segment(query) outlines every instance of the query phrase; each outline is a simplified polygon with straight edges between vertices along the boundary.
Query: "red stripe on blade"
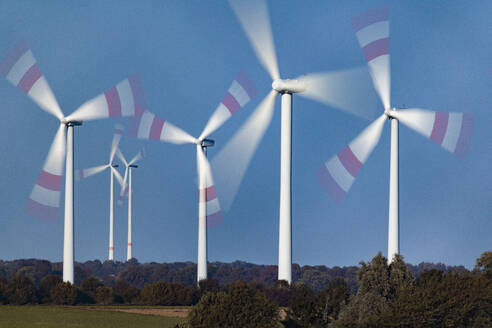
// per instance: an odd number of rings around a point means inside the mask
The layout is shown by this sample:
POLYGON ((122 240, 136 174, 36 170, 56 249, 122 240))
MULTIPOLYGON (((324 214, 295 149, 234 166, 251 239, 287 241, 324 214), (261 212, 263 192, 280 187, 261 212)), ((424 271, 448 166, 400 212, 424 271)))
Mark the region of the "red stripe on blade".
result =
POLYGON ((456 146, 455 153, 458 156, 463 158, 466 154, 468 150, 471 143, 472 136, 474 128, 474 118, 473 114, 468 113, 464 113, 462 119, 462 124, 459 138, 456 146))
POLYGON ((223 221, 223 216, 221 211, 220 211, 210 215, 209 215, 206 217, 207 227, 214 227, 222 223, 223 221))
POLYGON ((216 192, 214 186, 209 186, 211 187, 206 188, 205 193, 206 191, 206 201, 209 201, 217 198, 216 192))
POLYGON ((0 63, 0 74, 6 77, 12 68, 16 63, 29 49, 29 48, 26 41, 25 40, 21 40, 8 52, 0 63))
POLYGON ((23 76, 19 82, 17 86, 26 93, 28 93, 36 82, 42 75, 41 71, 40 71, 38 66, 35 62, 23 76))
POLYGON ((228 109, 231 114, 233 114, 241 107, 240 105, 234 97, 228 92, 227 93, 222 101, 222 103, 228 109))
POLYGON ((389 38, 382 38, 384 39, 379 39, 368 44, 364 47, 363 46, 363 51, 366 58, 367 62, 369 62, 378 57, 387 54, 389 54, 389 38))
POLYGON ((316 171, 316 175, 321 186, 329 195, 335 202, 340 203, 345 199, 346 193, 336 182, 333 178, 330 173, 324 164, 321 168, 316 171))
POLYGON ((60 191, 61 189, 61 183, 62 177, 59 175, 55 175, 50 173, 43 170, 41 173, 37 182, 38 185, 44 188, 55 191, 60 191))
POLYGON ((149 135, 149 139, 154 140, 160 140, 160 138, 165 121, 155 116, 152 122, 149 135))
POLYGON ((362 165, 362 164, 355 155, 352 151, 349 146, 347 146, 337 155, 340 161, 347 171, 354 177, 356 177, 356 176, 362 165))
POLYGON ((389 20, 389 5, 373 8, 363 13, 356 17, 352 20, 352 24, 355 31, 357 32, 365 27, 370 25, 381 21, 385 21, 389 20))
POLYGON ((59 208, 45 205, 39 203, 31 199, 28 199, 25 209, 25 212, 29 215, 38 218, 50 221, 54 221, 58 219, 59 213, 59 208))
POLYGON ((254 97, 256 95, 258 91, 253 83, 249 78, 244 72, 239 72, 236 78, 236 81, 241 85, 248 95, 250 99, 254 97))
POLYGON ((109 117, 120 117, 122 116, 120 99, 117 89, 114 87, 104 93, 105 95, 108 107, 108 111, 109 117))
POLYGON ((144 88, 139 74, 136 74, 128 78, 132 92, 135 106, 135 115, 141 115, 144 111, 146 108, 146 102, 144 88))
POLYGON ((443 112, 436 112, 435 114, 435 118, 433 128, 430 137, 430 139, 434 141, 439 144, 442 144, 442 142, 445 136, 448 125, 449 113, 443 112))

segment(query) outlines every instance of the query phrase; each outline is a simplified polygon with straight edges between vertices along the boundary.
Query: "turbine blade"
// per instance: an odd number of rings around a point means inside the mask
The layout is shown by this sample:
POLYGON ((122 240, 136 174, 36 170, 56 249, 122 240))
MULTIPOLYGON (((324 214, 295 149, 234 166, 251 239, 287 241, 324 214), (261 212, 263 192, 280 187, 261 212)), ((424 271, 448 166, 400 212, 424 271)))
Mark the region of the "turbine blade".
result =
POLYGON ((272 119, 274 110, 274 103, 276 95, 276 91, 272 90, 263 100, 254 112, 245 123, 217 155, 212 161, 212 166, 215 172, 221 172, 217 177, 216 184, 217 190, 221 198, 224 210, 228 210, 232 204, 248 166, 264 134, 272 119))
POLYGON ((316 171, 316 175, 321 186, 330 196, 335 202, 340 203, 343 201, 354 181, 360 169, 367 159, 379 141, 387 116, 383 114, 373 122, 358 136, 346 147, 336 155, 323 164, 321 168, 316 171))
POLYGON ((272 33, 267 4, 262 0, 250 0, 246 1, 240 0, 228 0, 232 8, 240 22, 247 36, 256 55, 260 62, 267 71, 273 80, 280 78, 280 77, 272 33))
POLYGON ((62 120, 64 116, 54 95, 47 81, 41 72, 35 59, 25 40, 20 40, 5 56, 0 63, 0 74, 6 78, 7 80, 27 94, 40 108, 49 113, 62 120))
POLYGON ((391 104, 390 99, 390 65, 389 22, 389 5, 377 7, 367 11, 358 16, 353 19, 352 24, 359 42, 369 66, 375 88, 380 97, 385 109, 389 109, 391 104))
POLYGON ((146 156, 146 153, 145 148, 142 148, 132 159, 128 164, 131 165, 137 162, 146 156))
POLYGON ((145 92, 139 75, 135 74, 119 83, 114 87, 90 100, 86 102, 73 113, 67 117, 67 120, 81 120, 79 121, 107 118, 137 116, 141 114, 146 109, 145 92))
POLYGON ((449 152, 453 153, 462 158, 465 156, 470 145, 474 127, 474 117, 472 113, 435 112, 417 108, 412 109, 391 111, 392 115, 409 127, 440 145, 449 152))
POLYGON ((195 143, 196 139, 186 132, 167 121, 160 119, 154 114, 148 111, 144 111, 142 115, 132 118, 129 128, 127 132, 128 136, 141 139, 152 140, 158 140, 175 144, 195 143))
POLYGON ((119 196, 117 201, 117 205, 120 206, 123 204, 123 200, 127 193, 128 193, 128 189, 129 185, 127 184, 128 172, 128 166, 126 166, 123 180, 121 184, 121 187, 119 196))
POLYGON ((27 214, 37 218, 52 221, 58 219, 60 202, 61 186, 65 162, 66 142, 65 134, 66 128, 64 124, 61 124, 54 138, 47 157, 40 175, 31 193, 26 205, 25 210, 27 214))
POLYGON ((378 103, 378 99, 373 87, 368 68, 364 66, 345 70, 308 74, 297 79, 306 86, 306 90, 299 95, 337 108, 366 119, 373 119, 378 103))
POLYGON ((129 165, 124 156, 119 148, 116 149, 116 154, 117 156, 124 165, 127 166, 129 165))
POLYGON ((235 113, 241 108, 245 106, 257 93, 257 89, 247 76, 241 71, 236 77, 225 96, 207 123, 199 138, 197 139, 202 140, 208 136, 216 130, 235 113))
POLYGON ((200 145, 197 145, 197 164, 199 180, 199 193, 203 191, 205 192, 205 196, 206 216, 207 227, 215 227, 223 222, 223 217, 218 198, 215 189, 212 176, 210 165, 200 145))
POLYGON ((76 181, 79 181, 93 175, 95 175, 103 171, 109 167, 111 167, 110 165, 106 164, 107 165, 103 165, 84 169, 79 169, 75 170, 74 175, 76 181))
POLYGON ((124 128, 125 127, 121 124, 116 124, 115 126, 111 147, 109 164, 111 165, 113 162, 116 151, 118 149, 119 143, 123 134, 124 128))
POLYGON ((114 167, 110 166, 110 168, 112 172, 116 178, 118 182, 121 185, 119 186, 123 185, 124 182, 122 177, 121 175, 114 167))

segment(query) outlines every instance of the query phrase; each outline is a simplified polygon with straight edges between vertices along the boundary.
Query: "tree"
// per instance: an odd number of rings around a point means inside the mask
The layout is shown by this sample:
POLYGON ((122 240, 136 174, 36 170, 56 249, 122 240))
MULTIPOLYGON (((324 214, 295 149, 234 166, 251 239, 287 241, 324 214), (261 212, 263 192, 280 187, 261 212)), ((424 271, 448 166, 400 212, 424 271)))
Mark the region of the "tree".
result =
POLYGON ((36 294, 36 290, 33 281, 29 278, 25 276, 14 276, 10 281, 8 285, 8 291, 9 303, 17 305, 21 305, 30 303, 34 303, 37 301, 36 294))
POLYGON ((38 289, 38 298, 41 303, 50 303, 52 302, 51 295, 51 289, 59 283, 63 281, 62 280, 61 276, 55 275, 48 275, 41 279, 38 289))
POLYGON ((490 251, 485 251, 476 261, 475 270, 482 272, 486 272, 491 273, 492 271, 492 252, 490 251))
POLYGON ((97 304, 105 305, 109 305, 114 303, 114 297, 112 288, 103 286, 99 286, 96 290, 95 297, 97 304))
POLYGON ((317 303, 316 305, 318 322, 320 326, 324 327, 333 322, 338 317, 341 307, 347 303, 349 299, 350 295, 350 290, 347 284, 344 280, 340 278, 336 278, 329 283, 326 289, 320 292, 317 296, 317 303))
POLYGON ((316 302, 314 292, 306 285, 302 283, 298 283, 293 285, 290 290, 288 318, 293 322, 288 324, 290 326, 305 327, 313 327, 317 323, 316 312, 316 302))
POLYGON ((383 314, 390 312, 390 302, 397 296, 400 289, 410 288, 414 281, 412 273, 408 269, 401 256, 396 255, 391 265, 388 266, 387 259, 379 253, 367 264, 361 261, 361 266, 357 274, 359 286, 357 294, 351 297, 348 304, 341 309, 339 317, 334 324, 334 327, 365 327, 380 326, 383 314))
POLYGON ((8 283, 6 279, 4 278, 0 278, 0 305, 9 303, 8 302, 8 283))
POLYGON ((279 323, 278 318, 278 307, 269 301, 263 292, 244 283, 240 282, 229 286, 227 292, 209 293, 204 294, 196 306, 190 311, 189 318, 190 326, 197 328, 231 327, 232 328, 263 328, 278 327, 279 323))
POLYGON ((81 290, 84 295, 83 299, 84 303, 94 303, 96 300, 96 293, 98 288, 102 286, 103 286, 99 279, 92 277, 88 277, 83 280, 81 284, 81 290))
POLYGON ((139 290, 135 287, 129 284, 126 280, 120 279, 119 278, 116 282, 115 286, 113 288, 113 293, 115 298, 115 302, 122 303, 130 304, 136 299, 139 294, 139 290))
POLYGON ((54 304, 61 305, 72 305, 76 304, 76 302, 78 295, 78 288, 69 282, 59 282, 51 289, 50 294, 51 299, 54 304))

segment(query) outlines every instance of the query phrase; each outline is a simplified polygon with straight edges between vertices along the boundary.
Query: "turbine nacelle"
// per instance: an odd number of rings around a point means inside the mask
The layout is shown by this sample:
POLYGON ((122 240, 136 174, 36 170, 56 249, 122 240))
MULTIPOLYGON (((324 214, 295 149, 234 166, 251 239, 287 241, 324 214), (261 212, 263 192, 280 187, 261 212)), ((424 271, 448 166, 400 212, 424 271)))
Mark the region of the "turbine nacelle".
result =
POLYGON ((396 118, 394 114, 396 112, 397 108, 387 108, 386 110, 385 108, 384 114, 390 119, 396 118))
POLYGON ((297 79, 275 79, 272 84, 272 88, 279 93, 297 93, 304 92, 306 89, 306 83, 301 81, 297 79))
POLYGON ((60 121, 60 122, 65 125, 68 126, 81 126, 83 122, 81 121, 79 121, 69 120, 65 118, 60 121))
POLYGON ((204 148, 211 147, 215 145, 215 141, 214 140, 205 138, 206 139, 198 140, 197 140, 196 144, 199 145, 204 148))

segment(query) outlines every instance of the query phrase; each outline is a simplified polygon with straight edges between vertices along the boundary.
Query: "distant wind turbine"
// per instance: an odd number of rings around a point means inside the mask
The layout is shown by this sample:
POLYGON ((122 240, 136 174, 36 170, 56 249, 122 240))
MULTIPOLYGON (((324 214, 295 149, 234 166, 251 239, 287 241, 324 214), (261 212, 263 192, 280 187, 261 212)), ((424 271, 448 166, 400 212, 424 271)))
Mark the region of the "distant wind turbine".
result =
POLYGON ((22 39, 7 54, 0 63, 0 74, 24 92, 42 109, 57 118, 60 124, 38 180, 31 194, 25 209, 28 214, 46 220, 54 220, 58 219, 62 177, 64 169, 64 159, 66 163, 65 192, 64 251, 63 264, 63 280, 74 283, 74 247, 73 238, 74 234, 73 225, 74 214, 73 207, 73 158, 74 154, 73 143, 73 127, 81 125, 82 121, 113 117, 130 116, 140 113, 144 110, 145 106, 143 87, 137 75, 127 78, 111 89, 89 101, 85 103, 70 115, 65 116, 45 78, 42 74, 34 57, 26 42, 22 39))
POLYGON ((113 163, 114 157, 120 140, 123 132, 123 126, 120 124, 116 124, 110 151, 110 156, 108 164, 84 169, 77 170, 75 173, 75 179, 78 180, 84 179, 90 176, 95 175, 109 168, 110 170, 110 205, 109 228, 109 251, 108 260, 113 261, 114 259, 114 177, 116 177, 121 186, 123 183, 123 179, 119 173, 116 169, 118 165, 113 163))
POLYGON ((122 188, 119 197, 118 201, 119 205, 122 204, 123 199, 126 194, 128 194, 128 229, 127 252, 127 262, 133 257, 132 252, 133 245, 132 242, 132 169, 139 167, 135 164, 140 160, 145 157, 145 151, 143 147, 128 163, 118 147, 116 153, 119 158, 125 166, 125 172, 122 184, 122 188))
POLYGON ((217 129, 242 107, 246 105, 256 93, 256 88, 245 74, 239 73, 220 104, 208 121, 200 136, 196 138, 179 128, 147 111, 141 116, 134 118, 129 129, 129 135, 138 138, 156 140, 177 144, 184 144, 188 143, 196 145, 197 167, 199 191, 198 249, 197 282, 207 279, 207 226, 217 225, 223 220, 219 202, 216 194, 209 162, 206 156, 207 148, 214 145, 214 141, 206 138, 217 129))
POLYGON ((471 141, 474 119, 472 114, 462 113, 433 112, 418 108, 404 109, 392 108, 390 104, 390 64, 389 31, 389 7, 385 6, 372 9, 355 18, 353 24, 359 42, 369 66, 374 86, 380 97, 384 108, 384 113, 372 123, 356 138, 346 147, 328 161, 318 170, 316 174, 320 183, 327 193, 337 202, 342 202, 353 183, 359 171, 379 141, 385 122, 389 119, 391 123, 389 205, 388 240, 388 261, 392 262, 395 255, 400 253, 399 240, 399 218, 398 125, 399 121, 440 145, 445 149, 461 157, 465 155, 471 141))

